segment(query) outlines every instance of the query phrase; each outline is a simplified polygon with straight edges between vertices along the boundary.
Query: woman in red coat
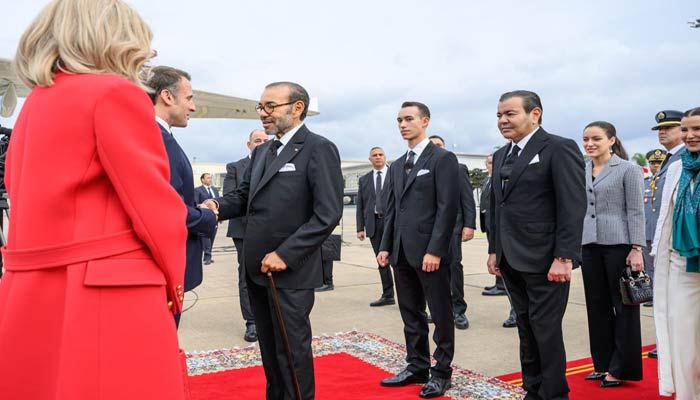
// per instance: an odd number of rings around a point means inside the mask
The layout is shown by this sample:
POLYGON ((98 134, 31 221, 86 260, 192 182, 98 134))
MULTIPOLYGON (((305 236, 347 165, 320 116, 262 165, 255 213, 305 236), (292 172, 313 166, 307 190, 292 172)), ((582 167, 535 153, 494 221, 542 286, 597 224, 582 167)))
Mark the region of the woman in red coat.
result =
POLYGON ((15 61, 19 77, 33 89, 18 116, 8 153, 5 179, 12 207, 7 246, 3 250, 6 272, 0 283, 0 398, 10 400, 183 399, 185 383, 173 315, 181 310, 185 260, 185 207, 169 183, 168 161, 149 98, 138 83, 138 74, 150 56, 151 31, 137 13, 119 0, 53 0, 22 35, 15 61))

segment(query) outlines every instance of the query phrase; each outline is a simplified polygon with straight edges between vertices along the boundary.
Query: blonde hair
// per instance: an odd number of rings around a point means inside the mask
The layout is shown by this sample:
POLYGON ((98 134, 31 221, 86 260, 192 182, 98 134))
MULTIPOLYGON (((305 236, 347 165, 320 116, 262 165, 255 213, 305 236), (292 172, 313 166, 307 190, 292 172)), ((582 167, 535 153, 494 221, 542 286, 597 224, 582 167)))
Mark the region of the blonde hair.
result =
POLYGON ((109 73, 122 76, 141 86, 139 76, 144 65, 153 55, 150 47, 153 34, 149 27, 136 11, 121 0, 52 0, 41 12, 30 25, 21 37, 14 62, 18 77, 29 87, 40 86, 51 86, 56 72, 61 71, 69 73, 109 73))

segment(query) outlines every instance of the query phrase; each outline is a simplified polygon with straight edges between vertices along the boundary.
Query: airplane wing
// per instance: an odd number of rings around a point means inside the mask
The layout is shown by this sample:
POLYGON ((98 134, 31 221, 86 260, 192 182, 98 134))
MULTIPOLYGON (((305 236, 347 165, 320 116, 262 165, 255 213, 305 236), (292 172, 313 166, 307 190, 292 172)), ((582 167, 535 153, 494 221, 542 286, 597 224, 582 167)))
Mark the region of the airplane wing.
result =
MULTIPOLYGON (((194 90, 194 99, 198 110, 190 117, 195 118, 217 118, 240 119, 258 119, 259 117, 255 108, 258 102, 253 100, 197 90, 194 90)), ((21 82, 12 69, 12 63, 10 59, 0 58, 0 96, 3 100, 0 104, 0 116, 7 118, 11 116, 16 106, 18 97, 26 97, 31 90, 21 82)), ((308 116, 319 115, 317 99, 311 98, 308 116)))

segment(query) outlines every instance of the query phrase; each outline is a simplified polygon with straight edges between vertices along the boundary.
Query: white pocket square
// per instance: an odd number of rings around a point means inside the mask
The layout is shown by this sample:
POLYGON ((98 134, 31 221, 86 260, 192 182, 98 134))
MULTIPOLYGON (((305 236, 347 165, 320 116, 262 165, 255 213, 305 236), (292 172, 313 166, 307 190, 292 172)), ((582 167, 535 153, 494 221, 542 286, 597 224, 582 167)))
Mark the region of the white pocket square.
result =
POLYGON ((417 176, 421 176, 429 173, 431 172, 427 169, 422 169, 418 171, 417 176))
POLYGON ((528 165, 530 165, 538 163, 540 161, 539 156, 539 154, 536 154, 533 158, 529 163, 528 165))
POLYGON ((287 163, 281 168, 280 168, 279 172, 289 172, 296 171, 295 165, 292 163, 287 163))

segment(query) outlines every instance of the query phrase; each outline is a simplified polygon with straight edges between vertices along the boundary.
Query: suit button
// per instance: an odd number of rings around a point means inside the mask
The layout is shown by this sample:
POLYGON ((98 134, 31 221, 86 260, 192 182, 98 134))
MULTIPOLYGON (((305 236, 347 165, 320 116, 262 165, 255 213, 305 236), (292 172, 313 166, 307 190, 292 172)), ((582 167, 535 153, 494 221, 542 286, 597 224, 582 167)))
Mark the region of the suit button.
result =
POLYGON ((591 215, 591 218, 595 218, 595 215, 591 215))
POLYGON ((588 190, 590 191, 588 192, 593 193, 593 190, 591 189, 588 190))
POLYGON ((592 202, 589 204, 592 206, 594 206, 594 203, 592 202))

